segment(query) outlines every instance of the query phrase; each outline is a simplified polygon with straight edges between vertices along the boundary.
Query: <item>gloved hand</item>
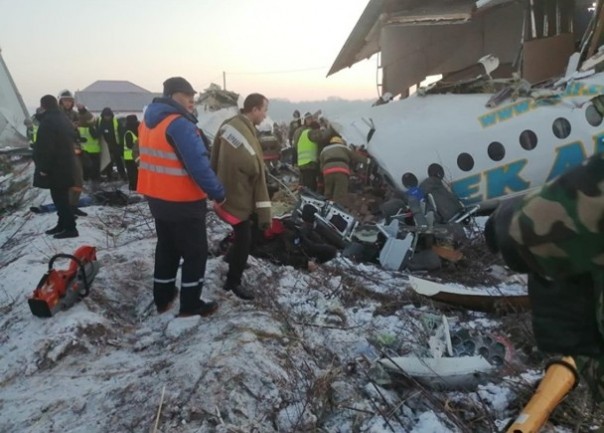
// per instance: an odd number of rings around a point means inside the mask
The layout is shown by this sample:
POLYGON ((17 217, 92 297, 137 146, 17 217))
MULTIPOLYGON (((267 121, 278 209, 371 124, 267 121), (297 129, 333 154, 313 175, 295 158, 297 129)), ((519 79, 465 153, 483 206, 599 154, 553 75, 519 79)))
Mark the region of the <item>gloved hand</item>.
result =
POLYGON ((258 220, 258 226, 261 231, 264 231, 268 229, 271 225, 272 221, 271 209, 272 208, 268 207, 266 208, 262 208, 256 209, 256 212, 258 220))

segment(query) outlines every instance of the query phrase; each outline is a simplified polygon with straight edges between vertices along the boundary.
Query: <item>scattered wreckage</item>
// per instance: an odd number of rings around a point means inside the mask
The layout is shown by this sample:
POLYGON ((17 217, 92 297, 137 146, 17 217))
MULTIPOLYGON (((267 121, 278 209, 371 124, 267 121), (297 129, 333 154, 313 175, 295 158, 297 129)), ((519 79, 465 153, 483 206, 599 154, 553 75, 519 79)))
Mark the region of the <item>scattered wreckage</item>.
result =
MULTIPOLYGON (((394 199, 383 204, 381 209, 386 219, 381 223, 361 223, 349 212, 337 204, 303 188, 293 214, 300 215, 302 209, 306 204, 315 207, 315 230, 330 243, 343 251, 343 255, 352 259, 363 261, 374 261, 380 264, 384 269, 392 271, 413 270, 432 270, 440 267, 441 256, 451 261, 458 261, 461 257, 460 253, 452 249, 435 246, 435 241, 452 245, 455 240, 465 236, 461 223, 476 212, 477 206, 466 208, 459 204, 458 211, 444 220, 439 208, 440 201, 435 200, 433 195, 428 192, 427 197, 415 200, 394 199)), ((457 201, 450 193, 442 195, 448 200, 457 201)), ((416 194, 423 194, 418 190, 416 194)))
POLYGON ((510 343, 504 337, 474 334, 465 329, 454 332, 450 331, 449 321, 445 315, 438 317, 427 317, 426 326, 432 335, 428 339, 428 347, 424 353, 411 355, 390 357, 382 357, 374 364, 372 374, 380 385, 391 385, 410 378, 431 389, 445 390, 458 389, 474 389, 480 384, 488 380, 489 376, 504 368, 506 362, 511 361, 513 350, 510 343))
POLYGON ((509 295, 503 294, 496 294, 468 289, 464 287, 454 287, 418 278, 413 276, 409 276, 409 285, 416 293, 425 297, 441 302, 456 305, 465 308, 478 311, 496 312, 509 311, 516 312, 529 309, 530 305, 528 294, 509 295))

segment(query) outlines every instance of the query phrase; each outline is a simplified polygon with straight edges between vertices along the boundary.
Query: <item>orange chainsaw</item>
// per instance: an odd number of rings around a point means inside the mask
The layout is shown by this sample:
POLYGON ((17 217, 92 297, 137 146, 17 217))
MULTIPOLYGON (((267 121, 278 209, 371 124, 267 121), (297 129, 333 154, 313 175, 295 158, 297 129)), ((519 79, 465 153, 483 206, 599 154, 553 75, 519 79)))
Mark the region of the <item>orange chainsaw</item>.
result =
POLYGON ((96 247, 84 245, 78 248, 73 255, 65 254, 54 255, 49 261, 48 270, 41 279, 29 300, 28 303, 33 314, 38 317, 51 317, 59 311, 68 309, 78 301, 89 294, 90 286, 100 267, 96 258, 96 247), (69 269, 65 270, 57 270, 53 268, 55 261, 61 258, 70 259, 69 269))

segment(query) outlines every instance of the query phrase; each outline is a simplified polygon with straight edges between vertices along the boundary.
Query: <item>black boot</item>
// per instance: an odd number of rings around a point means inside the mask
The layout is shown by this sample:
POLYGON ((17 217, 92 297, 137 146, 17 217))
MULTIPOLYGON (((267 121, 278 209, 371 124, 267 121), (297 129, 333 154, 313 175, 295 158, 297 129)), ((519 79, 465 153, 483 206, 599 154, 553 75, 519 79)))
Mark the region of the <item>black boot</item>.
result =
POLYGON ((214 313, 218 308, 218 304, 213 301, 205 302, 200 299, 198 306, 191 310, 180 311, 178 317, 188 317, 198 315, 205 317, 210 315, 214 313))
POLYGON ((156 304, 156 306, 158 314, 161 314, 169 310, 173 304, 179 292, 177 288, 175 286, 168 300, 165 304, 159 305, 156 304))
POLYGON ((240 284, 233 287, 225 286, 224 289, 226 291, 231 291, 239 298, 243 300, 254 300, 255 296, 250 289, 247 289, 240 284))
POLYGON ((45 234, 50 235, 55 235, 63 231, 63 228, 59 225, 58 225, 53 228, 45 231, 45 234))
POLYGON ((83 216, 88 216, 88 214, 77 207, 73 207, 72 210, 74 216, 80 216, 85 217, 83 216))
POLYGON ((55 234, 53 237, 56 239, 74 238, 79 236, 79 232, 75 229, 70 229, 72 230, 64 230, 59 233, 55 234))

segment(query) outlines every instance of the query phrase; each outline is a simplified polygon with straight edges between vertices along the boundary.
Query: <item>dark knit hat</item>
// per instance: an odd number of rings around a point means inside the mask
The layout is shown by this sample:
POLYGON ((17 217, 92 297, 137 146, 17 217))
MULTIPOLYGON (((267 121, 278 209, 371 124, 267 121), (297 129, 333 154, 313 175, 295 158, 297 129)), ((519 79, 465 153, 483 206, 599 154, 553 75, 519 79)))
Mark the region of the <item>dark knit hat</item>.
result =
POLYGON ((304 222, 310 223, 314 222, 315 218, 315 214, 317 213, 318 209, 314 206, 310 204, 305 204, 302 209, 301 213, 301 217, 304 222))
POLYGON ((131 128, 133 131, 137 129, 140 123, 137 116, 134 114, 129 114, 131 115, 127 115, 125 119, 125 123, 127 128, 131 128))
POLYGON ((171 77, 164 81, 163 86, 163 95, 169 97, 176 93, 194 94, 198 92, 196 92, 188 81, 182 77, 171 77))
POLYGON ((40 103, 41 109, 42 107, 45 111, 46 110, 59 107, 58 106, 58 102, 56 98, 52 95, 46 95, 41 98, 40 103))
POLYGON ((74 99, 73 95, 69 90, 65 89, 59 93, 59 97, 58 98, 59 100, 66 99, 74 99))

